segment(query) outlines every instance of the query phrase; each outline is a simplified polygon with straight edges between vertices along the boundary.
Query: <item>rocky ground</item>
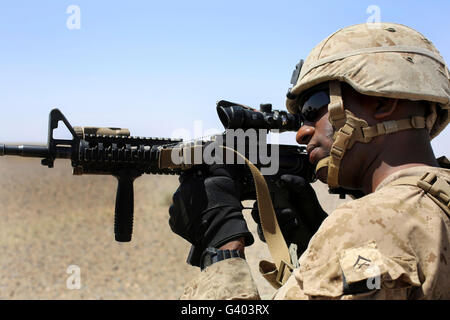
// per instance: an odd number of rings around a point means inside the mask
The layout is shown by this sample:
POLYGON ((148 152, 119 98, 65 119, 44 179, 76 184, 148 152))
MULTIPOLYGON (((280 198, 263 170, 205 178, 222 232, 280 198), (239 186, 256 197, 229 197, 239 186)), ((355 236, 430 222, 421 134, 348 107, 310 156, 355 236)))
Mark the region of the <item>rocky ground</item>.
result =
MULTIPOLYGON (((0 246, 1 250, 0 265, 0 299, 178 299, 185 283, 199 273, 198 269, 184 263, 190 246, 186 241, 173 234, 168 225, 168 207, 178 183, 177 177, 167 176, 143 176, 135 181, 135 216, 133 240, 129 243, 114 242, 113 222, 116 187, 116 179, 110 176, 72 176, 69 161, 56 161, 55 168, 51 169, 41 166, 39 160, 1 157, 0 162, 0 246), (79 270, 80 289, 69 288, 78 282, 71 282, 75 274, 79 270)), ((269 297, 273 290, 258 273, 257 266, 259 259, 270 259, 267 247, 258 240, 255 232, 256 243, 247 250, 247 256, 262 296, 269 297)), ((317 182, 314 186, 326 210, 332 210, 341 200, 328 195, 324 185, 317 182)), ((246 214, 250 229, 255 231, 256 227, 251 218, 246 214)), ((244 205, 251 207, 251 202, 244 205)))

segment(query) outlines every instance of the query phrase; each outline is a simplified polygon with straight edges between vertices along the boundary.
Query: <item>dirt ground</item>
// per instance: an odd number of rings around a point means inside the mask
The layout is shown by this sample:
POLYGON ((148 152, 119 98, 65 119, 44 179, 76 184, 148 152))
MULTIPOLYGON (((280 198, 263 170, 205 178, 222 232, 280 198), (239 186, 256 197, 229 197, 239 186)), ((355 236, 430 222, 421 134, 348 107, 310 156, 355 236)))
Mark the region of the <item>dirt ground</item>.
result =
MULTIPOLYGON (((43 167, 38 159, 9 158, 1 157, 0 162, 0 246, 1 250, 0 265, 0 299, 177 299, 186 283, 201 271, 185 263, 190 246, 186 241, 172 233, 168 224, 168 208, 173 193, 179 184, 176 176, 143 176, 135 181, 135 214, 133 240, 129 243, 119 243, 114 240, 113 225, 116 188, 116 179, 110 176, 72 176, 72 170, 68 161, 56 161, 53 170, 43 167), (73 268, 79 271, 80 289, 71 288, 69 280, 74 277, 73 268)), ((258 273, 257 266, 260 259, 271 259, 266 246, 257 238, 255 224, 246 209, 248 225, 255 236, 255 244, 247 249, 246 254, 261 295, 268 298, 273 290, 258 273)), ((327 213, 343 201, 327 194, 325 185, 316 182, 314 186, 327 213)), ((252 202, 246 202, 245 206, 251 206, 252 202)))

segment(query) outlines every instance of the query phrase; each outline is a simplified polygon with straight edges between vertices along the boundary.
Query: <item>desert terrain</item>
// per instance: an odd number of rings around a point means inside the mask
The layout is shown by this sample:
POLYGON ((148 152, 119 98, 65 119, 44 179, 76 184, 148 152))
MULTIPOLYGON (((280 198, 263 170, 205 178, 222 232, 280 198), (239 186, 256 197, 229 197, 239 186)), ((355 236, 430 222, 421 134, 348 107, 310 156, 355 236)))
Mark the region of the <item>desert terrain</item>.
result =
MULTIPOLYGON (((0 299, 178 299, 186 283, 201 271, 185 263, 190 246, 186 241, 172 233, 168 224, 168 210, 172 195, 178 185, 178 178, 174 176, 142 176, 135 181, 135 211, 133 240, 128 243, 119 243, 114 240, 113 225, 116 188, 116 179, 110 176, 73 176, 69 161, 57 160, 52 170, 42 166, 39 159, 28 159, 12 157, 0 157, 0 246, 1 250, 0 265, 0 299), (68 286, 68 279, 73 276, 73 265, 79 272, 79 289, 68 286)), ((261 295, 266 298, 272 294, 273 290, 258 273, 257 265, 260 259, 270 259, 266 245, 259 240, 256 233, 256 226, 250 215, 250 210, 244 210, 251 231, 255 234, 255 244, 247 249, 246 254, 261 295)), ((328 213, 343 201, 334 196, 328 195, 326 186, 318 182, 313 185, 324 208, 328 213)), ((245 202, 245 206, 251 207, 253 202, 245 202)))

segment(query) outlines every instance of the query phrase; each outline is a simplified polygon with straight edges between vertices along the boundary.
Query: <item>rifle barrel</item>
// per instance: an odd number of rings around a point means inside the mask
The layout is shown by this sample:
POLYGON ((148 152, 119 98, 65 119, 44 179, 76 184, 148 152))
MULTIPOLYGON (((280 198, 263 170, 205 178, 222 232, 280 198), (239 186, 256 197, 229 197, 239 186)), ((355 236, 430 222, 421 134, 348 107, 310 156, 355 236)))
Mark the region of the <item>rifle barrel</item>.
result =
MULTIPOLYGON (((49 151, 47 146, 25 145, 10 145, 0 144, 0 156, 13 156, 28 157, 41 158, 45 158, 49 157, 49 151)), ((72 151, 70 146, 58 146, 56 152, 56 158, 71 159, 71 151, 72 151)))

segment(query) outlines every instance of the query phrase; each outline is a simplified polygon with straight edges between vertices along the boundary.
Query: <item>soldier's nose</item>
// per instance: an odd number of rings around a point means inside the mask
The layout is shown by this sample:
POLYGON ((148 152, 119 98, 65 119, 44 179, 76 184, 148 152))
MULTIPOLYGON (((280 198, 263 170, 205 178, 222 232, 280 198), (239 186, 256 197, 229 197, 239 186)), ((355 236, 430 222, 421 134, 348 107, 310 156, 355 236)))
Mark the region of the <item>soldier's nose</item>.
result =
POLYGON ((299 129, 296 136, 296 140, 298 144, 308 144, 308 143, 312 137, 314 135, 315 131, 314 127, 306 124, 299 129))

